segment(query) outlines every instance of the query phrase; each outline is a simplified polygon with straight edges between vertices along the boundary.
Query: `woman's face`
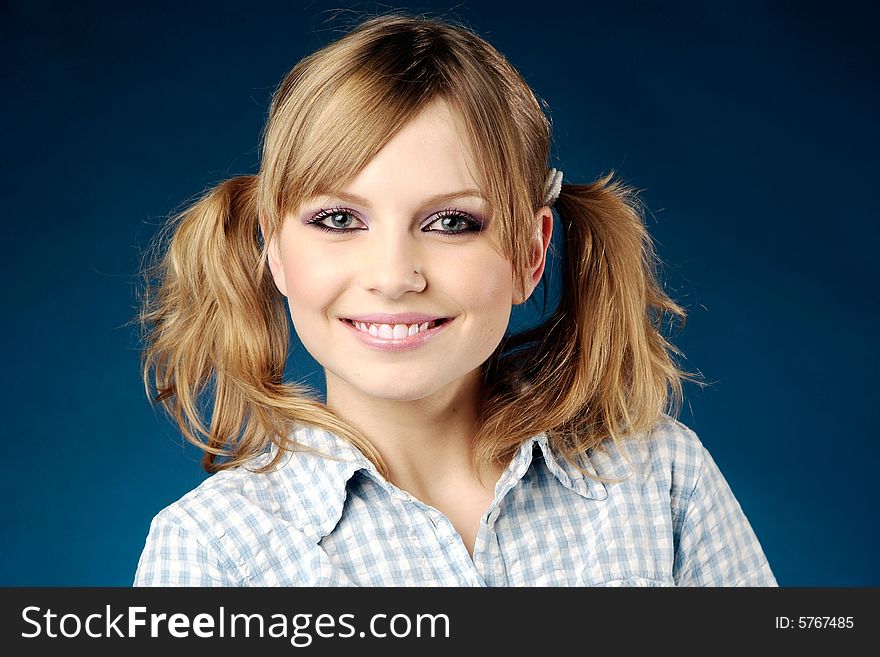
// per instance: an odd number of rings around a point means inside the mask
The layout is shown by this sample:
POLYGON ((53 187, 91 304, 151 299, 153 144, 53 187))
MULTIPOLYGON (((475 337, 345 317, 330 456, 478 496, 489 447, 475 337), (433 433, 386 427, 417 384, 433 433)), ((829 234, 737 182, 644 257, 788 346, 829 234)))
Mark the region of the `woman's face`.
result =
POLYGON ((483 199, 468 192, 438 201, 431 197, 476 189, 463 137, 457 133, 446 103, 434 103, 400 131, 338 196, 312 198, 285 219, 279 238, 270 244, 269 262, 277 287, 288 299, 292 322, 303 345, 326 370, 328 402, 372 398, 409 401, 457 391, 477 380, 479 368, 496 349, 508 325, 512 304, 523 301, 515 296, 511 263, 493 248, 498 230, 483 199), (396 322, 374 318, 358 328, 347 320, 371 315, 416 313, 447 320, 439 327, 422 332, 427 319, 401 318, 396 322), (323 231, 321 227, 337 228, 339 232, 323 231))

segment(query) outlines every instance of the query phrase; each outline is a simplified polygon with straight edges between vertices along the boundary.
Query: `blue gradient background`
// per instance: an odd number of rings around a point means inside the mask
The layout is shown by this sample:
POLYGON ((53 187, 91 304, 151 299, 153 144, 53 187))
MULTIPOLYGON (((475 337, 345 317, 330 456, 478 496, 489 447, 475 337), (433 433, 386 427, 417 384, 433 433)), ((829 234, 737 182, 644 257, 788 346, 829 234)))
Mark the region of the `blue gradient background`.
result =
MULTIPOLYGON (((585 3, 582 10, 539 13, 537 3, 488 2, 381 4, 443 12, 466 21, 503 52, 549 106, 556 132, 551 164, 564 168, 566 182, 586 182, 611 168, 641 190, 670 294, 689 311, 688 324, 673 339, 713 386, 704 390, 688 384, 681 419, 696 430, 720 466, 753 525, 781 585, 880 585, 876 478, 880 461, 871 409, 876 402, 877 258, 878 101, 876 15, 856 4, 686 3, 585 3)), ((129 585, 153 514, 203 480, 195 449, 183 446, 174 424, 148 404, 140 379, 138 341, 133 319, 139 256, 166 216, 221 179, 257 170, 259 137, 273 89, 295 62, 339 33, 340 21, 328 23, 334 2, 172 4, 4 2, 2 8, 3 127, 3 432, 0 585, 129 585)), ((323 373, 296 341, 287 374, 323 387, 323 373)), ((515 327, 534 322, 540 307, 514 314, 515 327)), ((373 3, 348 6, 373 11, 373 3)))

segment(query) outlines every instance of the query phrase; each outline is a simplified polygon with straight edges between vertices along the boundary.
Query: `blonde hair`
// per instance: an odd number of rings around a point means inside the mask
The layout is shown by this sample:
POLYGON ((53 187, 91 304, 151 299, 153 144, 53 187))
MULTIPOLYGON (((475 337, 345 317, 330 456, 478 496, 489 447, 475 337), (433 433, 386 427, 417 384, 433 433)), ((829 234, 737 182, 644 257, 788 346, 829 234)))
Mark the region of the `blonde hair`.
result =
MULTIPOLYGON (((139 318, 145 341, 142 368, 146 393, 175 419, 186 439, 204 450, 202 466, 210 472, 241 465, 274 443, 282 448, 261 471, 274 466, 284 449, 299 449, 289 438, 293 424, 310 424, 331 431, 359 448, 386 477, 389 471, 366 436, 321 402, 317 393, 303 384, 281 381, 290 340, 285 302, 267 268, 267 244, 279 232, 284 217, 307 199, 349 182, 401 128, 434 100, 447 101, 471 147, 478 182, 499 222, 498 243, 524 290, 535 209, 541 206, 551 138, 550 124, 532 90, 499 52, 467 27, 443 20, 395 12, 365 20, 346 35, 301 60, 286 76, 274 94, 263 139, 260 173, 223 181, 169 221, 153 245, 154 261, 143 269, 145 281, 139 318), (202 395, 213 395, 210 426, 205 426, 199 402, 202 395)), ((683 355, 660 332, 666 314, 685 322, 685 312, 665 294, 656 278, 657 261, 634 190, 613 179, 613 172, 589 184, 564 184, 555 206, 563 227, 564 261, 561 305, 540 327, 504 339, 482 369, 484 394, 474 442, 474 463, 504 463, 527 437, 546 431, 551 445, 570 462, 604 441, 650 429, 664 412, 679 413, 682 395, 681 381, 693 375, 678 369, 671 354, 683 355)))

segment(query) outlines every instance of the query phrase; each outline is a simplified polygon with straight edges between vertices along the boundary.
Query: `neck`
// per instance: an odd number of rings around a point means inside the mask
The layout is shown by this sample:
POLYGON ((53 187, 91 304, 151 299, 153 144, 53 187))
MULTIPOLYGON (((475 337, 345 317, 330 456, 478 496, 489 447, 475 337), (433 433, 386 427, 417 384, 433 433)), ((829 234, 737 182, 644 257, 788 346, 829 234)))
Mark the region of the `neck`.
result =
POLYGON ((473 482, 478 476, 471 463, 471 452, 480 400, 480 370, 478 369, 424 399, 406 400, 386 399, 365 395, 339 378, 327 372, 327 406, 365 434, 381 455, 389 469, 391 483, 423 500, 436 497, 467 480, 473 482))

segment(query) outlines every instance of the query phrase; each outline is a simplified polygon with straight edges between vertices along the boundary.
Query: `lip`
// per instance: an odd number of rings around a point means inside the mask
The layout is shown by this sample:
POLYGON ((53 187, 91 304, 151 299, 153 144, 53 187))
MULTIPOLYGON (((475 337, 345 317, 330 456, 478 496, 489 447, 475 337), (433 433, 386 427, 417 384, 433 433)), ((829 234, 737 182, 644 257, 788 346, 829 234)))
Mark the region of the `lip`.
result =
MULTIPOLYGON (((425 331, 420 331, 414 335, 398 339, 391 339, 374 336, 359 330, 349 321, 339 317, 340 322, 350 330, 362 342, 370 347, 386 351, 409 351, 425 345, 442 333, 446 327, 453 323, 454 318, 448 318, 445 322, 425 331)), ((370 321, 367 323, 407 323, 399 320, 395 322, 382 322, 370 321)), ((410 314, 397 317, 429 317, 410 314)), ((436 318, 430 318, 423 321, 432 321, 436 318)), ((408 323, 418 323, 416 320, 408 323)), ((359 319, 355 321, 367 321, 359 319)))
POLYGON ((442 319, 450 319, 444 316, 410 312, 394 314, 386 313, 381 313, 345 316, 339 318, 360 322, 376 324, 420 324, 442 319))

